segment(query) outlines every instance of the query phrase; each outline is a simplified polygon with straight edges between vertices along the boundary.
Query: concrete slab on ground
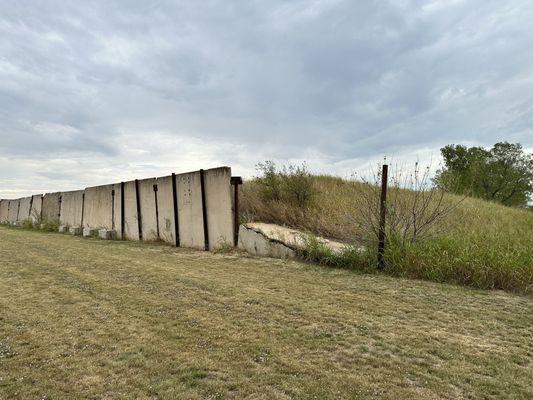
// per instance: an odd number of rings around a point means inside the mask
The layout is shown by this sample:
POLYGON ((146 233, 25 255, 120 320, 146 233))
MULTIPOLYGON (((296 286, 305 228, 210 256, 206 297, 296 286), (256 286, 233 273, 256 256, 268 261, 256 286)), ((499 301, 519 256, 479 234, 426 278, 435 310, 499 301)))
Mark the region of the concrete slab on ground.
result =
MULTIPOLYGON (((254 255, 264 256, 278 258, 294 258, 306 249, 310 236, 302 231, 273 224, 259 223, 248 223, 240 226, 238 247, 254 255)), ((333 253, 341 253, 347 246, 346 244, 319 237, 314 237, 317 241, 330 249, 333 253)))

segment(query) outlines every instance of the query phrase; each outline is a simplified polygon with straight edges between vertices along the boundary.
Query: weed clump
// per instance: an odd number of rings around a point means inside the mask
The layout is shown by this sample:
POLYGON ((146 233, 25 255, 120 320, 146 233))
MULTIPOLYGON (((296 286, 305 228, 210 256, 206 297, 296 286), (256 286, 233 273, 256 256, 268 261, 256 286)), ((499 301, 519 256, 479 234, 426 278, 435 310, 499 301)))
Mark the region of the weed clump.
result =
POLYGON ((302 209, 310 206, 315 194, 315 189, 313 185, 313 178, 305 163, 301 165, 285 165, 279 170, 273 161, 266 161, 255 166, 262 175, 256 179, 261 195, 264 200, 286 203, 302 209))

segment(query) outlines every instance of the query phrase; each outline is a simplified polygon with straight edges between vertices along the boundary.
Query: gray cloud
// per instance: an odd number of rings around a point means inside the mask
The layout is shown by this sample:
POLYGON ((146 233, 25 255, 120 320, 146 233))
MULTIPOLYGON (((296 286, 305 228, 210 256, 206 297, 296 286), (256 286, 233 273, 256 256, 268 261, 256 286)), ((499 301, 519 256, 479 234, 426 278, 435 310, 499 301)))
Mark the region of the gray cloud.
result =
POLYGON ((4 3, 0 17, 0 198, 37 191, 74 188, 138 176, 151 176, 223 164, 233 165, 236 173, 253 174, 253 165, 262 159, 307 160, 310 166, 324 172, 346 173, 388 155, 403 160, 438 158, 439 147, 447 143, 460 143, 490 145, 499 140, 519 141, 533 148, 533 31, 529 28, 533 15, 533 3, 526 1, 394 1, 354 2, 349 0, 244 2, 213 0, 207 2, 141 1, 45 1, 27 1, 4 3))

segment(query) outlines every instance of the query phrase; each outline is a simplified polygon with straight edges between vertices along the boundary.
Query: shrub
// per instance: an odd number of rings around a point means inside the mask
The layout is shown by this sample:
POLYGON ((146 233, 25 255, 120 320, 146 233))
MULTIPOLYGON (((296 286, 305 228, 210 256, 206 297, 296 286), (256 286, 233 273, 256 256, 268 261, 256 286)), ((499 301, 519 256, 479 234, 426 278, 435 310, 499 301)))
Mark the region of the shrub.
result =
POLYGON ((40 225, 43 225, 42 230, 48 232, 58 232, 59 226, 59 222, 57 221, 43 220, 40 225))
POLYGON ((303 209, 310 205, 315 193, 315 189, 313 186, 313 179, 305 163, 301 165, 295 165, 289 164, 278 170, 273 161, 267 161, 256 164, 256 169, 262 174, 257 179, 261 196, 267 201, 278 201, 293 205, 303 209))

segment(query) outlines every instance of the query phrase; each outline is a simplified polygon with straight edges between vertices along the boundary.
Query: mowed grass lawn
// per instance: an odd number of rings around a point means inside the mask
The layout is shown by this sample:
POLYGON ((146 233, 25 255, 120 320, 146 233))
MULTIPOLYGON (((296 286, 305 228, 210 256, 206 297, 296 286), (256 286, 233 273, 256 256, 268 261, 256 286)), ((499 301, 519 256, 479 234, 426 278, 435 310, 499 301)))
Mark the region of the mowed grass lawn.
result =
POLYGON ((533 399, 533 298, 497 291, 479 291, 460 287, 374 275, 370 276, 288 261, 252 258, 237 254, 216 254, 128 242, 108 242, 2 227, 0 231, 0 399, 139 399, 222 398, 283 399, 287 398, 418 399, 533 399))

